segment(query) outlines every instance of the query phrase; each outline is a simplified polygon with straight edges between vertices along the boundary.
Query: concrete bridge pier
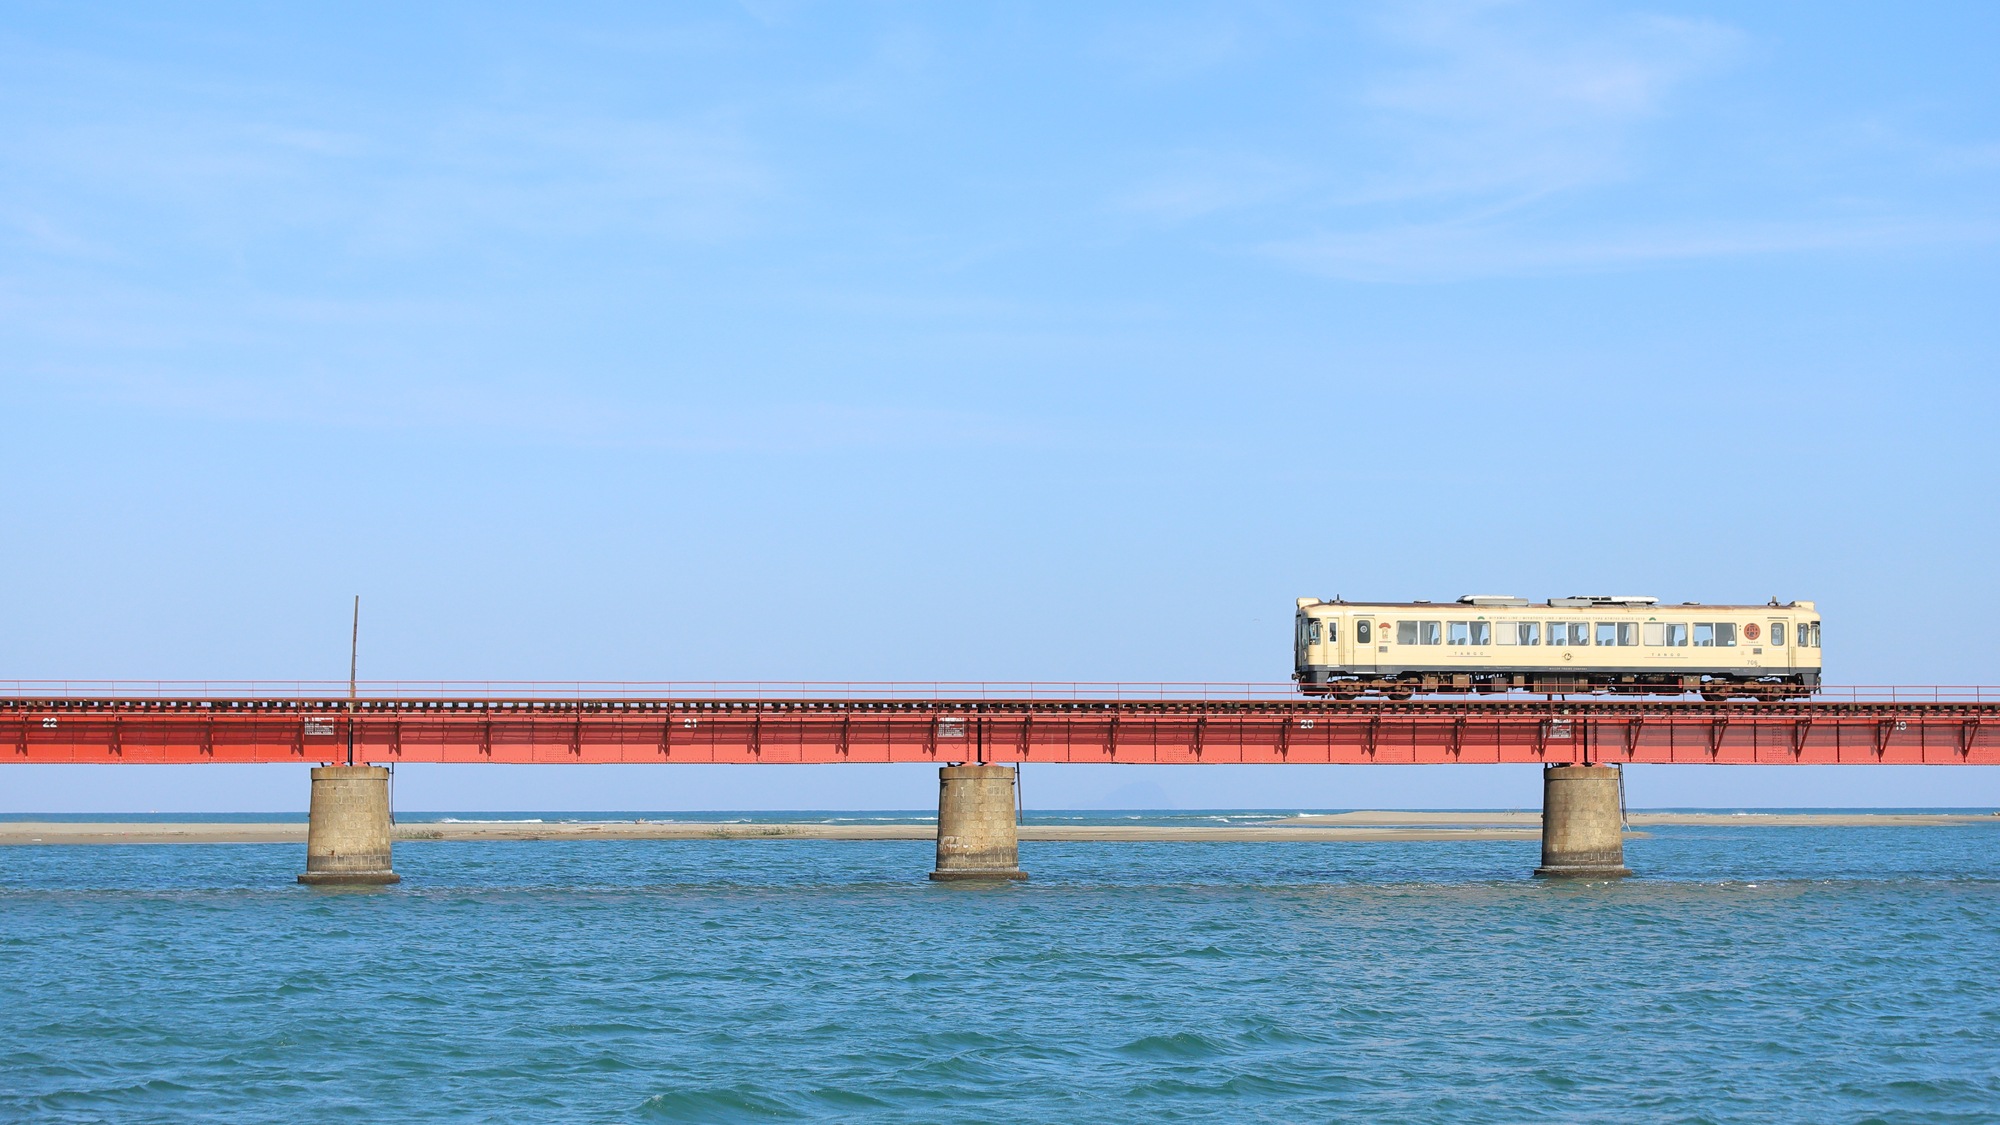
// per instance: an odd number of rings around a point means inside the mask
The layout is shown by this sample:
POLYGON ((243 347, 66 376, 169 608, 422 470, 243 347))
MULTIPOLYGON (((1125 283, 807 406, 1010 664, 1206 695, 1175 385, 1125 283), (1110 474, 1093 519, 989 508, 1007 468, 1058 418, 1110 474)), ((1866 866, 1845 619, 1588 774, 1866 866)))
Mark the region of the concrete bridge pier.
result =
POLYGON ((297 877, 300 883, 312 885, 380 885, 400 882, 400 876, 391 869, 390 770, 383 766, 322 766, 312 770, 307 847, 307 870, 297 877))
POLYGON ((1541 865, 1533 872, 1537 877, 1616 878, 1631 875, 1623 860, 1622 772, 1619 766, 1593 765, 1545 766, 1541 865))
POLYGON ((1028 875, 1018 867, 1017 780, 1016 767, 991 765, 941 766, 935 870, 930 873, 931 880, 1025 880, 1028 875))

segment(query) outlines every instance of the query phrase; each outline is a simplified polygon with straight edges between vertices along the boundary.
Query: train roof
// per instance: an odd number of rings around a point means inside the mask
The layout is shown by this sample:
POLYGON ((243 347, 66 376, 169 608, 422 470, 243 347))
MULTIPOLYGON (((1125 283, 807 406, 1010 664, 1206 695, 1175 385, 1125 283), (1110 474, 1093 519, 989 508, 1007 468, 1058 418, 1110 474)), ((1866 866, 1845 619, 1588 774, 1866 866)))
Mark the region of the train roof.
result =
POLYGON ((1765 603, 1716 603, 1684 602, 1662 606, 1659 598, 1645 596, 1623 595, 1585 595, 1551 598, 1541 603, 1512 595, 1465 595, 1453 601, 1353 601, 1338 597, 1331 599, 1297 598, 1298 609, 1326 606, 1397 609, 1413 608, 1466 610, 1475 609, 1525 609, 1537 607, 1564 609, 1684 609, 1699 608, 1752 611, 1776 608, 1814 611, 1815 602, 1797 600, 1780 603, 1774 598, 1765 603))

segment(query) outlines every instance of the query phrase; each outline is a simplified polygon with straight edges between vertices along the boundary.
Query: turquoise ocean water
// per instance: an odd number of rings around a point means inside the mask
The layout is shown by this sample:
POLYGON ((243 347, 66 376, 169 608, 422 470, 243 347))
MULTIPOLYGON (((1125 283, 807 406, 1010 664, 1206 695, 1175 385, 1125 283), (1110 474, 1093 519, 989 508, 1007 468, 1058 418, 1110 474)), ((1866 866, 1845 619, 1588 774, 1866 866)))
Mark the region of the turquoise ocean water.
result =
POLYGON ((973 887, 929 884, 930 845, 921 842, 737 841, 398 844, 399 888, 333 892, 295 886, 299 845, 0 847, 0 1120, 43 1121, 1302 1121, 2000 1121, 2000 824, 1942 828, 1662 828, 1627 845, 1639 877, 1616 885, 1536 883, 1533 842, 1024 844, 1025 886, 973 887))

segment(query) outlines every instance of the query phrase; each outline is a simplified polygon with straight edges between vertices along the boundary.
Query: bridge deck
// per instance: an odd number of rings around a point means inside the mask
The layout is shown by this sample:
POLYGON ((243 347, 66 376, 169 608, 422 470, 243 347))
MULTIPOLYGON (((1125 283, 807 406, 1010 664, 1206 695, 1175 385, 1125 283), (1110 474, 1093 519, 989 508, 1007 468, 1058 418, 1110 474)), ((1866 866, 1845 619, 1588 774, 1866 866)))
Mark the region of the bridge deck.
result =
POLYGON ((807 695, 801 686, 714 685, 650 695, 638 684, 592 694, 545 688, 509 691, 507 686, 427 695, 377 687, 353 702, 319 684, 250 696, 156 685, 36 685, 16 682, 14 695, 0 698, 0 761, 35 763, 339 762, 347 760, 350 731, 357 761, 377 763, 690 763, 989 762, 1413 764, 1487 763, 2000 764, 2000 692, 1993 689, 1845 689, 1805 702, 1709 702, 1663 697, 1432 697, 1404 701, 1304 699, 1271 685, 1068 685, 1020 685, 1014 698, 971 689, 923 698, 911 684, 867 694, 807 695))

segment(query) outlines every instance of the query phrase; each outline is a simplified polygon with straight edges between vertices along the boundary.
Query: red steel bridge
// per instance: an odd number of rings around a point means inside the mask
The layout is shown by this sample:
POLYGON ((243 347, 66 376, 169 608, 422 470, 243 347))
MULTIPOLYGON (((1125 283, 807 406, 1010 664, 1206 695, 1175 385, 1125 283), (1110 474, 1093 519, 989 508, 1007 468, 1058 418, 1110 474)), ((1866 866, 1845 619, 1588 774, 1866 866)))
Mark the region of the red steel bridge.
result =
POLYGON ((639 683, 363 682, 351 696, 346 682, 0 681, 0 760, 27 763, 727 763, 732 764, 871 763, 1390 764, 2000 764, 2000 687, 1830 688, 1811 700, 1708 702, 1685 697, 1494 695, 1340 701, 1300 697, 1291 684, 801 683, 639 683))

